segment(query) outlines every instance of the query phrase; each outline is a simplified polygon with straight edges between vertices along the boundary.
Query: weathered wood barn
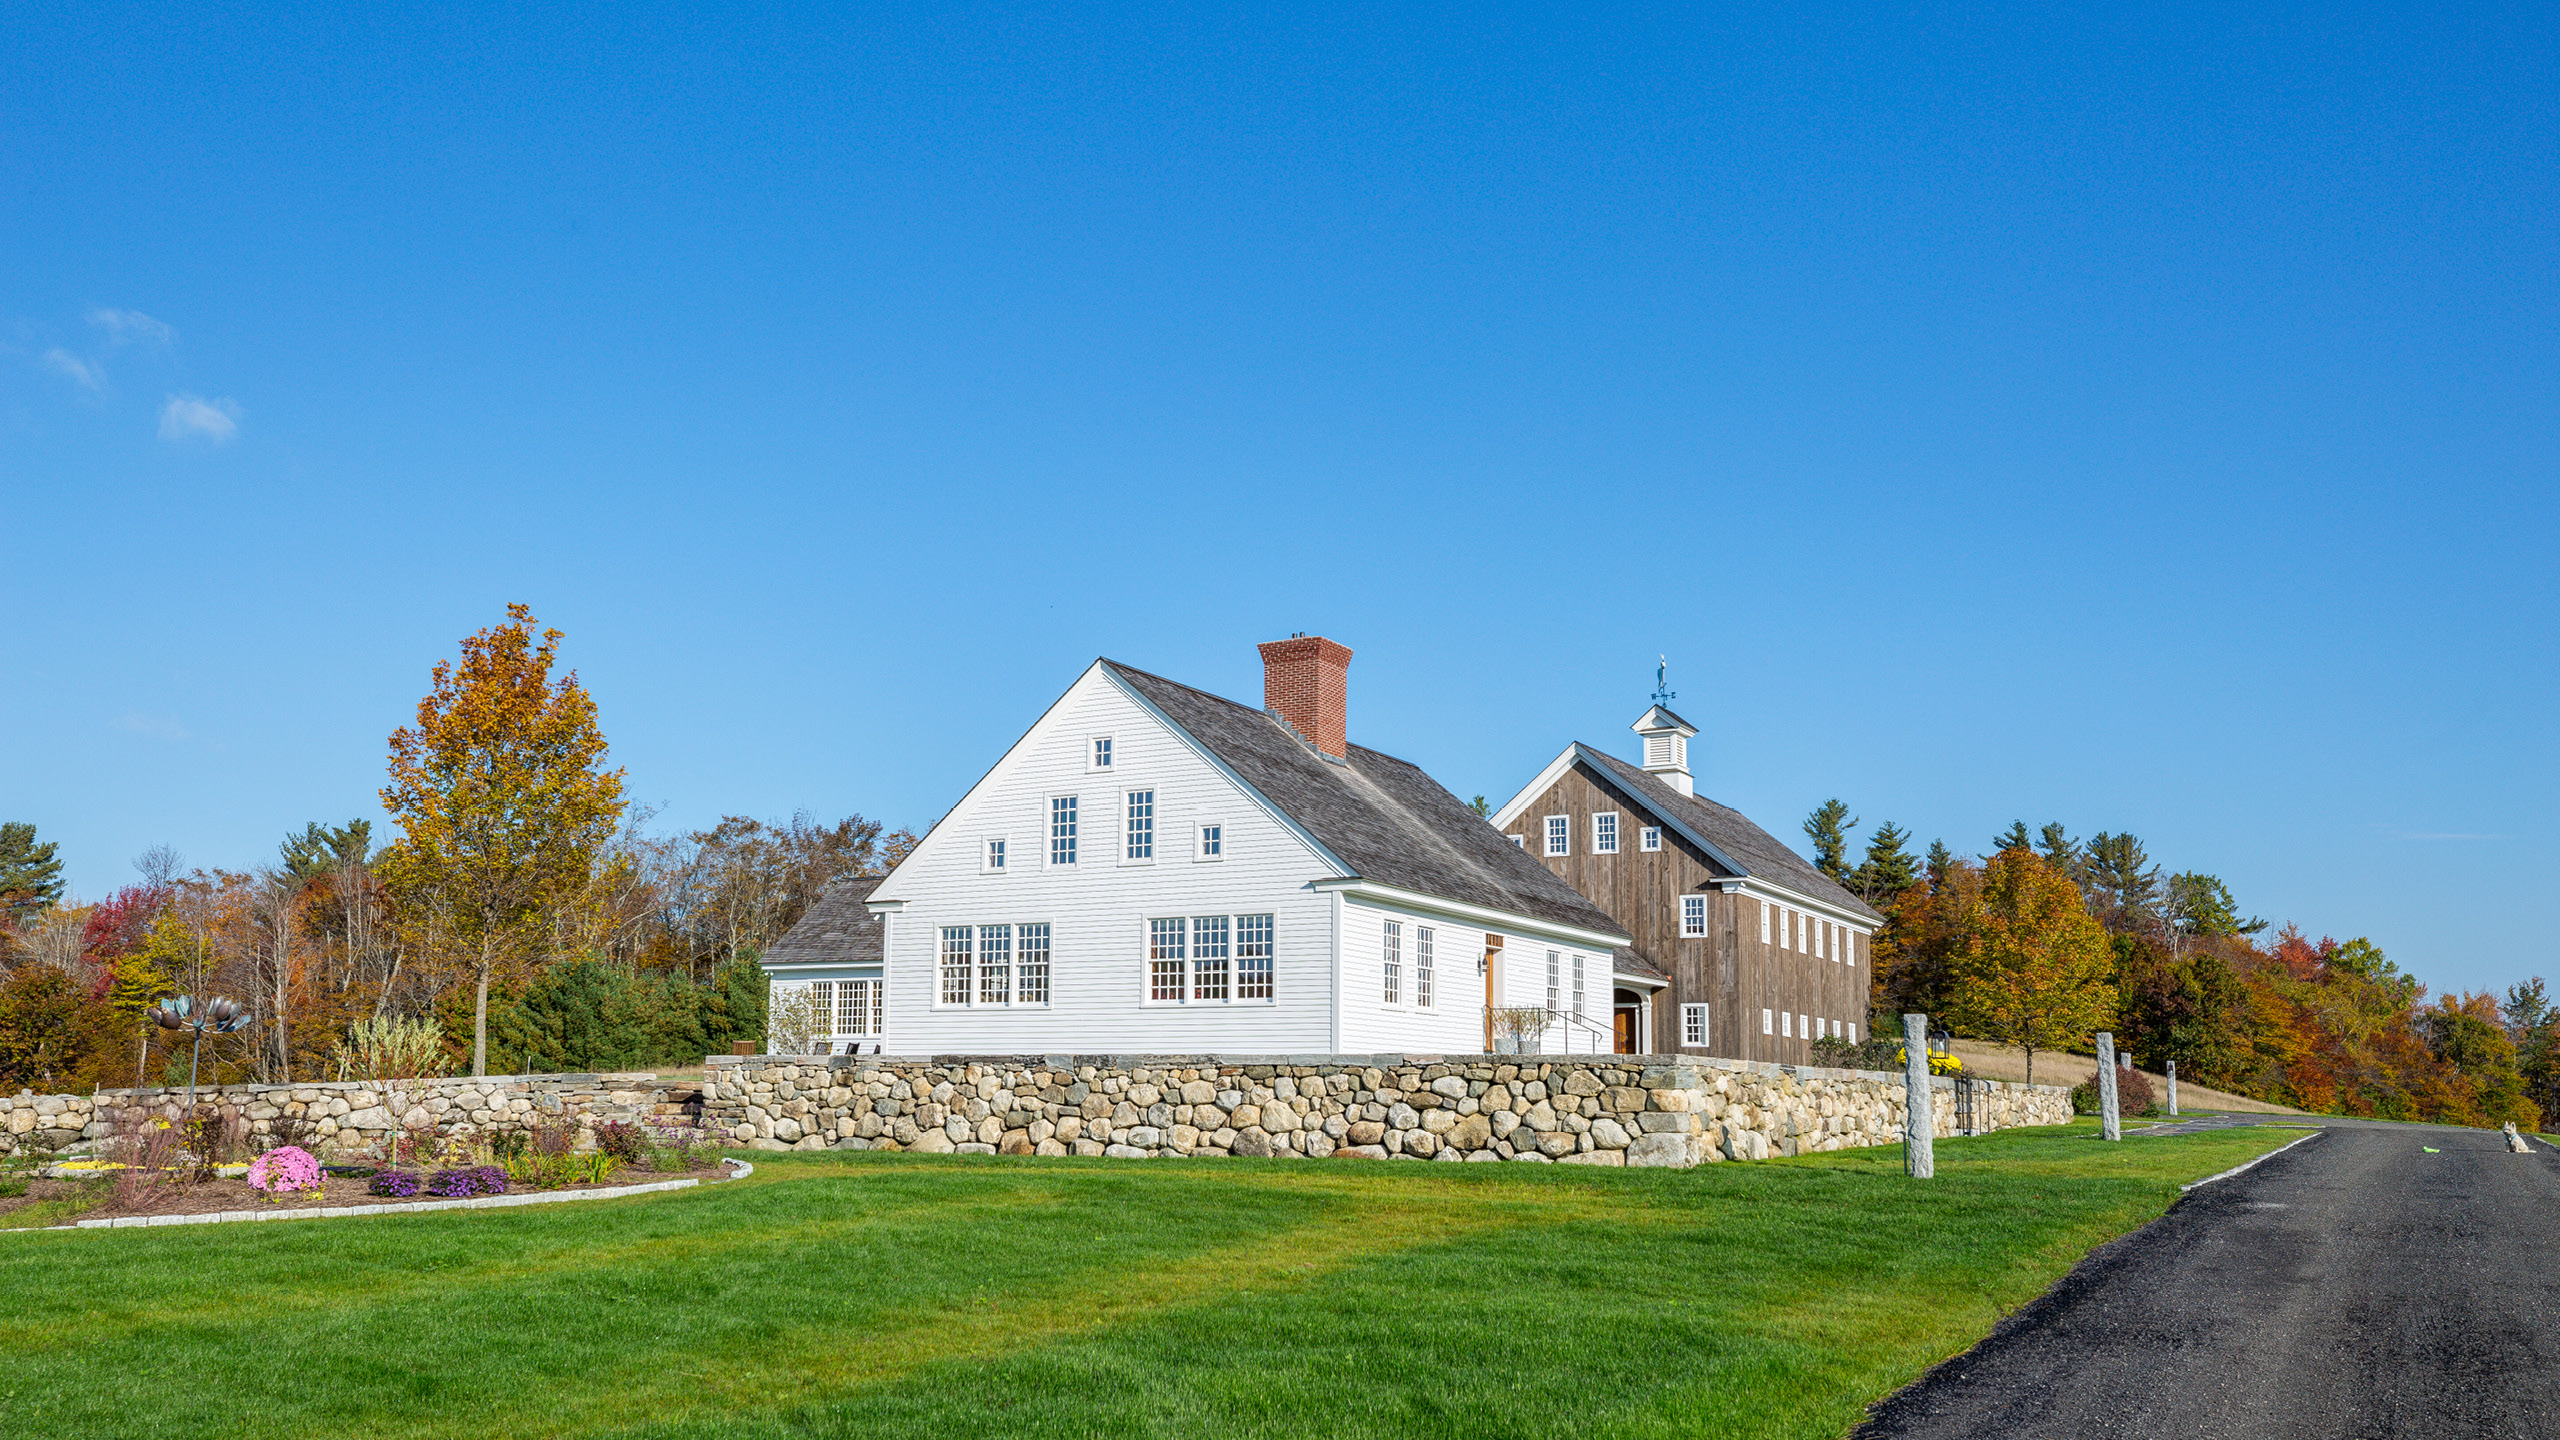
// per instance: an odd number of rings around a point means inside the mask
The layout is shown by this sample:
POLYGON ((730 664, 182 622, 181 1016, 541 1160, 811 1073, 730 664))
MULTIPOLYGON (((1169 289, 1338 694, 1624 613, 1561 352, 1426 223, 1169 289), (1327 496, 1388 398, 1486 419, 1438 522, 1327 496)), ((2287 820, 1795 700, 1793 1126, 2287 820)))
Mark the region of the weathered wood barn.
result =
POLYGON ((1739 812, 1695 794, 1686 751, 1696 728, 1658 702, 1630 727, 1642 738, 1643 764, 1633 764, 1577 741, 1492 816, 1513 841, 1617 921, 1631 936, 1632 956, 1621 956, 1612 1007, 1616 1042, 1621 1052, 1684 1053, 1794 1064, 1809 1062, 1812 1040, 1828 1034, 1856 1041, 1868 1009, 1871 936, 1883 917, 1739 812))

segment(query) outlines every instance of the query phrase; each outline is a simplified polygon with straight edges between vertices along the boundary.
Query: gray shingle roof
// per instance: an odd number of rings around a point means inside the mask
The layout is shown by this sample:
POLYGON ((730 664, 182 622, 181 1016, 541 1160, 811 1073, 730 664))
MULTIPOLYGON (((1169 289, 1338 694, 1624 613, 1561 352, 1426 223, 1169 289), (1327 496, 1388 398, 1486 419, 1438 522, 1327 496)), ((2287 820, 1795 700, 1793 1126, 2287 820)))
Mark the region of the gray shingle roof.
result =
POLYGON ((1613 969, 1618 974, 1667 981, 1669 977, 1644 951, 1630 946, 1620 946, 1613 953, 1613 969))
POLYGON ((1619 924, 1513 844, 1510 839, 1411 763, 1353 744, 1343 764, 1323 759, 1276 716, 1106 659, 1112 673, 1189 734, 1348 867, 1351 874, 1380 884, 1549 922, 1623 935, 1619 924))
POLYGON ((882 961, 883 931, 880 919, 869 912, 863 902, 885 877, 864 875, 838 877, 826 889, 790 930, 767 951, 761 960, 765 966, 818 965, 872 965, 882 961))
POLYGON ((1684 796, 1639 767, 1590 746, 1577 744, 1581 759, 1598 767, 1604 778, 1666 820, 1696 832, 1744 876, 1762 878, 1808 898, 1824 901, 1881 923, 1886 918, 1737 811, 1701 796, 1684 796))

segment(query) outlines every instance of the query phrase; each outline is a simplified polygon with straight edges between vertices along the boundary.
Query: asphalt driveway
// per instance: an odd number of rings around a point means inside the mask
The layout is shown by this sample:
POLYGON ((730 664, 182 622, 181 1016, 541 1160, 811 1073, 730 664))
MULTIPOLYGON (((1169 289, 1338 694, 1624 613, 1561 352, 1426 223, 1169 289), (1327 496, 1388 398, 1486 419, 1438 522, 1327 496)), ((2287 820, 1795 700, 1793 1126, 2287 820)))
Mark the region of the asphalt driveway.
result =
POLYGON ((2320 1119, 2270 1121, 2324 1126, 2317 1136, 2234 1177, 2198 1188, 2159 1221, 2101 1250, 1975 1348, 1879 1406, 1858 1437, 2204 1440, 2246 1437, 2560 1437, 2560 1154, 2536 1140, 2532 1156, 2512 1154, 2496 1132, 2320 1119))

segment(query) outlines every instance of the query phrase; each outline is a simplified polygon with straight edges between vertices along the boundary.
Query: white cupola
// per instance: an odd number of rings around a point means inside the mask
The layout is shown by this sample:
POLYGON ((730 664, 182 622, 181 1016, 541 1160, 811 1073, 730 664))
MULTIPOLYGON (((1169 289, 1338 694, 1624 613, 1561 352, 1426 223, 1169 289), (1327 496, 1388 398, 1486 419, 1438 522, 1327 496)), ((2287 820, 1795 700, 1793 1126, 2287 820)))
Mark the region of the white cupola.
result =
POLYGON ((1643 738, 1643 768, 1686 797, 1695 793, 1687 758, 1687 739, 1697 733, 1696 728, 1660 703, 1655 703, 1630 727, 1643 738))

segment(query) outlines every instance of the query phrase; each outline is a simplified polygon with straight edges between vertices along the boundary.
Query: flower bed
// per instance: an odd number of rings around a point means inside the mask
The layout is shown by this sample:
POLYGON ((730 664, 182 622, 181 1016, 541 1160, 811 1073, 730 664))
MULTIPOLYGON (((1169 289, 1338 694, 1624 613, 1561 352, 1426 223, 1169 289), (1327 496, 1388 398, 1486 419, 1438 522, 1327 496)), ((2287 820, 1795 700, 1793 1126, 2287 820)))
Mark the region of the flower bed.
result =
MULTIPOLYGON (((354 1181, 329 1175, 322 1186, 278 1196, 251 1187, 245 1179, 218 1179, 210 1182, 167 1186, 154 1192, 148 1205, 136 1207, 116 1204, 110 1181, 36 1181, 28 1197, 0 1199, 0 1225, 6 1225, 9 1211, 40 1201, 59 1201, 68 1197, 94 1198, 101 1203, 78 1206, 76 1218, 85 1220, 138 1215, 180 1215, 243 1211, 288 1211, 381 1206, 405 1199, 422 1200, 442 1198, 427 1191, 433 1180, 396 1171, 418 1188, 407 1195, 389 1197, 369 1191, 373 1177, 354 1181)), ((705 1181, 727 1179, 728 1171, 716 1165, 681 1172, 623 1171, 602 1182, 563 1184, 550 1192, 568 1194, 640 1183, 691 1178, 705 1181)), ((493 1192, 474 1190, 474 1197, 493 1192)))

